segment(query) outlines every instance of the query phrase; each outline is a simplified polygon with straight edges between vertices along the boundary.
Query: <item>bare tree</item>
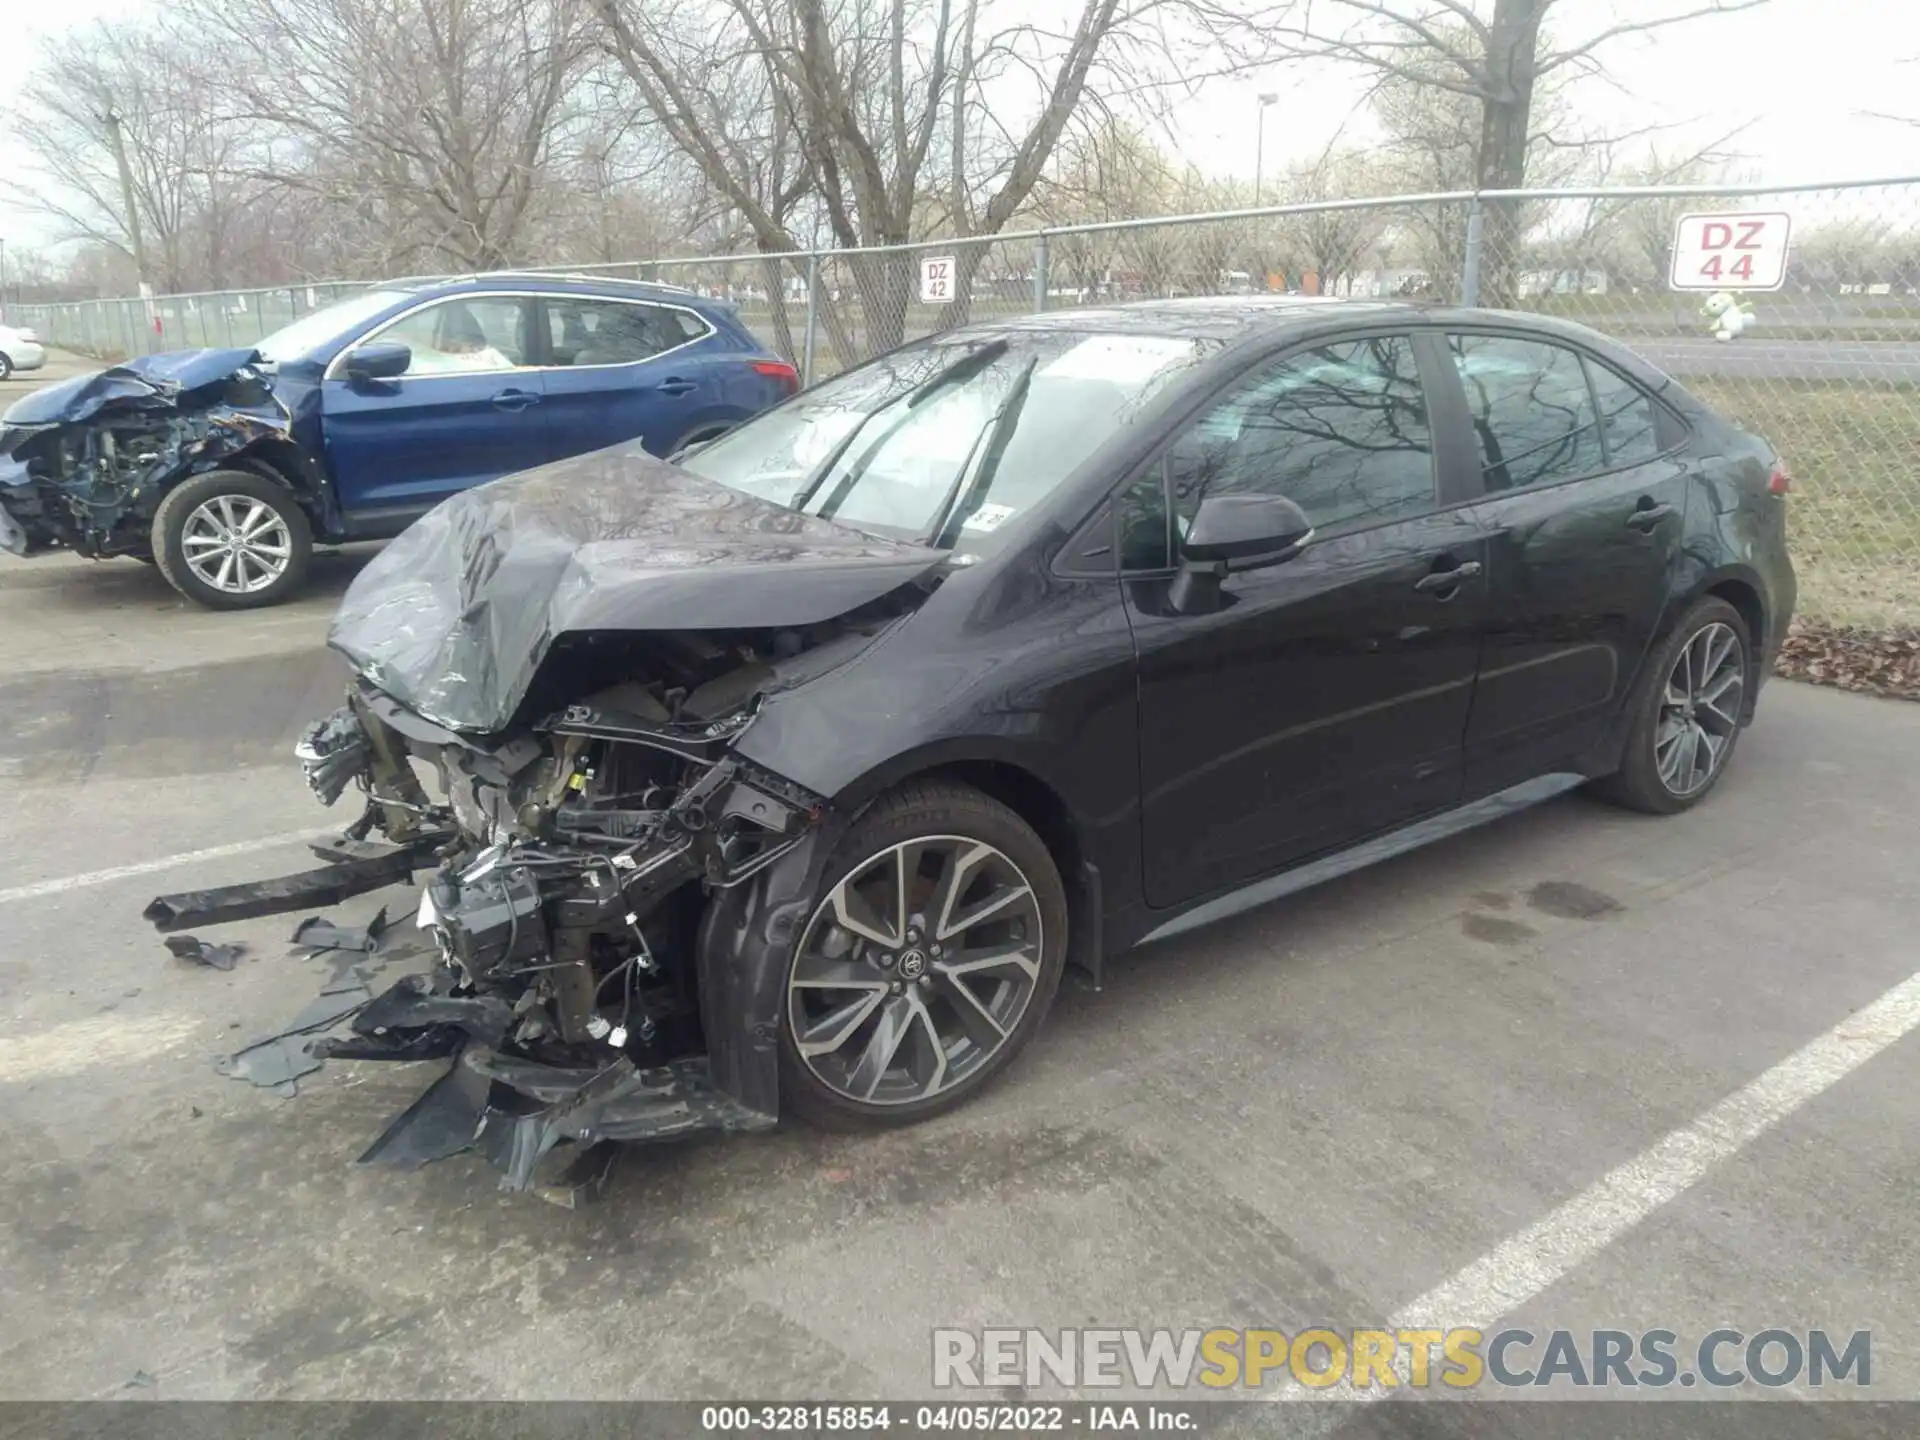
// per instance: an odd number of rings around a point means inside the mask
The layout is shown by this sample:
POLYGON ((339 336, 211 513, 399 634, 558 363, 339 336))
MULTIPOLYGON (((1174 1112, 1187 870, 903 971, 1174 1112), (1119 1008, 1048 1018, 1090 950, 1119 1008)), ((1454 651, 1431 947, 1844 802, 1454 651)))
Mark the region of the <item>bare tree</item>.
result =
POLYGON ((1896 254, 1902 243, 1911 247, 1911 237, 1897 232, 1892 221, 1881 215, 1835 216, 1804 228, 1793 238, 1797 264, 1806 279, 1825 293, 1841 293, 1843 287, 1866 287, 1876 284, 1892 284, 1897 271, 1896 254))
POLYGON ((383 269, 435 256, 481 269, 516 259, 569 114, 569 97, 588 52, 581 0, 187 0, 183 9, 206 46, 219 51, 241 113, 277 137, 255 172, 283 186, 310 190, 365 234, 371 259, 383 269))
POLYGON ((165 29, 102 26, 58 34, 46 42, 13 121, 39 173, 34 182, 0 181, 0 191, 16 204, 55 220, 64 239, 94 241, 132 259, 130 222, 109 140, 109 116, 116 116, 129 165, 132 198, 155 272, 143 278, 166 290, 226 284, 230 239, 240 212, 259 198, 233 174, 245 136, 220 101, 220 89, 189 41, 165 29))
MULTIPOLYGON (((1279 228, 1281 251, 1303 275, 1310 272, 1320 293, 1336 293, 1339 285, 1375 247, 1386 227, 1387 217, 1379 207, 1359 207, 1308 211, 1284 217, 1279 228)), ((1333 144, 1312 160, 1290 168, 1282 189, 1289 203, 1325 203, 1381 194, 1385 185, 1382 167, 1365 153, 1333 144)))
MULTIPOLYGON (((1663 286, 1670 270, 1672 236, 1677 218, 1688 211, 1737 206, 1737 202, 1692 198, 1597 196, 1564 203, 1571 218, 1539 248, 1558 269, 1581 273, 1598 267, 1634 285, 1663 286)), ((1589 181, 1595 186, 1646 187, 1703 184, 1723 177, 1736 156, 1728 147, 1739 133, 1738 129, 1703 145, 1675 153, 1652 144, 1631 161, 1620 160, 1620 146, 1606 143, 1596 149, 1589 181)))
MULTIPOLYGON (((1141 125, 1100 112, 1080 117, 1061 140, 1055 159, 1032 196, 1032 220, 1048 226, 1077 226, 1168 213, 1176 209, 1181 186, 1174 162, 1141 125)), ((1094 231, 1060 236, 1051 242, 1049 263, 1053 281, 1084 299, 1121 294, 1172 268, 1171 237, 1161 231, 1094 231)))
MULTIPOLYGON (((1693 20, 1755 8, 1767 0, 1678 0, 1641 19, 1616 21, 1585 34, 1557 33, 1549 22, 1567 11, 1554 0, 1321 0, 1298 11, 1283 31, 1300 53, 1331 58, 1363 67, 1384 86, 1395 81, 1419 94, 1458 97, 1470 127, 1462 136, 1472 158, 1471 188, 1483 190, 1519 189, 1529 183, 1530 159, 1541 150, 1534 105, 1542 86, 1560 76, 1600 73, 1600 53, 1625 36, 1652 32, 1693 20)), ((1522 227, 1517 203, 1500 199, 1486 205, 1487 264, 1483 292, 1492 304, 1510 304, 1515 299, 1522 227)))
MULTIPOLYGON (((938 228, 962 241, 997 234, 1029 202, 1074 115, 1094 91, 1136 93, 1192 76, 1170 60, 1170 34, 1182 26, 1216 35, 1247 24, 1209 12, 1203 0, 1078 0, 1070 27, 1058 34, 1009 0, 691 0, 590 0, 603 22, 604 43, 630 78, 643 104, 739 211, 758 248, 771 254, 802 247, 795 219, 815 216, 840 247, 897 246, 908 240, 932 196, 943 204, 938 228), (788 125, 799 167, 791 185, 775 191, 758 172, 759 148, 744 142, 744 133, 788 125), (716 70, 750 79, 763 99, 748 111, 720 103, 687 76, 716 70), (781 213, 774 202, 805 198, 803 211, 781 213)), ((898 255, 853 257, 848 268, 860 297, 866 350, 886 349, 902 337, 911 295, 912 265, 898 255)), ((947 307, 946 323, 964 320, 985 247, 962 245, 956 302, 947 307)))

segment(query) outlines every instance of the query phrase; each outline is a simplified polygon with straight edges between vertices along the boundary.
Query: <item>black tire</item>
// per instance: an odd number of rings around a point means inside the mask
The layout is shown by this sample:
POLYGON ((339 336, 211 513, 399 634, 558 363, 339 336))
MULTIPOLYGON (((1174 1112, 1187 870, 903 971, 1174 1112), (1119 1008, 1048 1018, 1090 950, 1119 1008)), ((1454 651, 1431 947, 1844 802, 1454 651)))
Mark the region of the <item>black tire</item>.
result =
POLYGON ((720 438, 730 432, 733 426, 722 424, 699 427, 680 438, 666 453, 667 463, 675 463, 692 447, 704 445, 720 438))
POLYGON ((155 562, 165 578, 178 592, 206 608, 224 610, 251 609, 279 604, 295 595, 304 584, 311 562, 313 544, 310 523, 290 489, 254 473, 219 469, 188 479, 168 492, 157 507, 152 524, 152 548, 155 562), (240 514, 264 505, 285 530, 287 554, 284 565, 274 577, 247 591, 222 589, 195 571, 186 558, 186 529, 203 507, 224 499, 233 501, 240 514))
MULTIPOLYGON (((1733 712, 1737 723, 1749 702, 1755 677, 1752 639, 1744 619, 1733 606, 1715 597, 1704 597, 1690 608, 1649 658, 1627 707, 1626 718, 1629 729, 1620 770, 1593 783, 1593 792, 1609 802, 1649 814, 1672 815, 1698 804, 1719 782, 1731 760, 1742 726, 1736 723, 1726 728, 1723 748, 1716 752, 1704 780, 1695 787, 1678 789, 1662 776, 1660 761, 1662 714, 1670 711, 1668 683, 1685 651, 1717 626, 1731 632, 1738 644, 1739 701, 1733 712)), ((1689 719, 1696 712, 1688 706, 1689 719)))
MULTIPOLYGON (((818 1127, 840 1131, 888 1128, 919 1122, 963 1103, 1007 1069, 1041 1027, 1059 986, 1068 945, 1068 902, 1055 861, 1038 835, 1010 808, 967 786, 942 782, 912 783, 884 796, 860 815, 828 861, 820 895, 798 935, 783 991, 780 1042, 783 1108, 818 1127), (893 847, 925 839, 935 845, 949 837, 989 846, 997 855, 991 865, 1009 862, 1026 884, 1038 924, 1037 967, 1016 1016, 995 1049, 980 1054, 964 1077, 920 1098, 888 1103, 865 1103, 824 1080, 802 1054, 795 1026, 795 981, 818 922, 832 926, 830 903, 835 890, 893 847)), ((924 979, 894 985, 921 997, 922 1014, 959 1018, 944 988, 954 983, 930 957, 924 979)), ((929 926, 922 948, 937 954, 934 927, 929 926)), ((901 950, 894 978, 906 973, 909 950, 901 950)), ((972 882, 963 880, 953 899, 963 902, 972 882)), ((1013 981, 988 980, 999 994, 1001 984, 1019 986, 1013 981)), ((956 936, 955 957, 969 934, 956 936)), ((965 1064, 968 1040, 956 1049, 965 1064)))
POLYGON ((11 378, 13 373, 13 364, 9 356, 5 352, 0 352, 0 381, 5 381, 11 378))

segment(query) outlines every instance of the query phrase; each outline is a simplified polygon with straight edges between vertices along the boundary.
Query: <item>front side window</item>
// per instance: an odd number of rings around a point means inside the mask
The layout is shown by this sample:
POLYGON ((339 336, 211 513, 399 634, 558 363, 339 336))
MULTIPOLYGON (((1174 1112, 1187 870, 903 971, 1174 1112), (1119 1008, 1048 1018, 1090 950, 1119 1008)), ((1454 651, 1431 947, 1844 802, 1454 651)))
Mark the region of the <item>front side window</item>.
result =
POLYGON ((693 316, 655 305, 620 301, 550 297, 544 301, 551 363, 557 366, 619 365, 642 361, 676 347, 706 332, 704 325, 693 316))
POLYGON ((896 352, 822 384, 747 423, 680 462, 685 468, 748 493, 877 533, 973 550, 986 549, 1007 523, 1045 499, 1162 388, 1220 347, 1216 341, 1152 335, 1113 335, 1057 330, 1013 331, 996 338, 932 343, 896 352))
POLYGON ((1206 495, 1249 492, 1282 495, 1296 502, 1319 530, 1370 524, 1427 511, 1434 503, 1433 447, 1425 402, 1410 338, 1396 335, 1322 346, 1265 367, 1212 407, 1177 440, 1168 461, 1176 517, 1186 523, 1206 495))
POLYGON ((1121 567, 1146 570, 1170 564, 1168 550, 1184 533, 1207 495, 1263 492, 1294 500, 1320 532, 1353 529, 1424 513, 1435 505, 1435 476, 1431 429, 1411 338, 1397 334, 1325 345, 1261 365, 1211 406, 1174 441, 1161 466, 1119 498, 1121 567), (1167 531, 1165 493, 1173 500, 1173 534, 1167 531))
POLYGON ((1459 334, 1449 336, 1449 349, 1464 388, 1472 424, 1478 440, 1485 489, 1496 492, 1574 479, 1606 468, 1599 421, 1580 355, 1559 345, 1509 337, 1459 334))
POLYGON ((405 377, 510 370, 525 364, 523 301, 516 297, 479 296, 452 298, 414 312, 379 333, 377 339, 406 344, 412 353, 405 377))

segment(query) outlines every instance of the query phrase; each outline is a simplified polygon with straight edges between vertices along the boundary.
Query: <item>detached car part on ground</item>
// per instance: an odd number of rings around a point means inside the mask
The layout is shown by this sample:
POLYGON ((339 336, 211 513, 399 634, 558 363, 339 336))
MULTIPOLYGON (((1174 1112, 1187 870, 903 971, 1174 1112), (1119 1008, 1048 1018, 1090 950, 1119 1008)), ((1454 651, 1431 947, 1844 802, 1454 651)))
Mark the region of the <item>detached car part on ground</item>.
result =
POLYGON ((350 842, 380 833, 387 847, 302 878, 156 901, 148 914, 169 931, 309 904, 426 872, 418 913, 439 962, 371 1000, 323 1052, 358 1059, 452 1057, 449 1072, 377 1142, 367 1158, 412 1162, 479 1146, 522 1188, 555 1145, 770 1126, 784 1110, 835 1125, 910 1122, 962 1101, 1004 1067, 1041 1025, 1070 958, 1097 977, 1103 957, 1447 835, 1593 778, 1633 807, 1664 814, 1698 803, 1722 773, 1793 606, 1778 475, 1766 446, 1725 426, 1655 372, 1585 330, 1484 314, 1223 301, 1131 307, 956 332, 843 375, 671 466, 632 449, 603 451, 468 491, 422 519, 357 577, 330 636, 357 671, 345 708, 310 727, 299 758, 318 797, 365 796, 350 842), (1595 446, 1592 478, 1474 500, 1450 492, 1483 479, 1445 338, 1452 327, 1512 335, 1620 375, 1645 425, 1595 446), (1250 431, 1220 409, 1249 384, 1268 406, 1276 364, 1309 376, 1284 403, 1313 411, 1285 446, 1322 445, 1316 472, 1395 450, 1426 457, 1434 493, 1419 514, 1317 537, 1298 503, 1234 484, 1250 431), (1421 413, 1382 410, 1383 326, 1402 336, 1421 413), (1539 590, 1531 563, 1559 587, 1539 615, 1514 598, 1539 590), (1192 441, 1200 494, 1181 489, 1192 441), (1487 666, 1518 639, 1528 654, 1487 666))

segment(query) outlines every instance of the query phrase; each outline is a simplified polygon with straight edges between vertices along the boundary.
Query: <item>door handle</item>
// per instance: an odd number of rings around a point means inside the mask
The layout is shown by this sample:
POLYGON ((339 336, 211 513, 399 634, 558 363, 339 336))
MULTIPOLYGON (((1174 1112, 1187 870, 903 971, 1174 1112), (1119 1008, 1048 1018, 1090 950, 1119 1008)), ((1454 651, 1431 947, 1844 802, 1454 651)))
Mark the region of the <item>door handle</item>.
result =
MULTIPOLYGON (((1414 588, 1423 593, 1436 594, 1455 591, 1462 581, 1480 574, 1483 566, 1477 561, 1466 561, 1453 568, 1433 571, 1416 582, 1414 588)), ((1446 594, 1440 598, 1450 598, 1446 594)))
POLYGON ((657 384, 654 388, 661 394, 677 397, 692 392, 697 386, 697 382, 677 377, 670 377, 657 384))
POLYGON ((1642 533, 1650 533, 1660 521, 1674 513, 1673 506, 1661 503, 1635 509, 1629 516, 1626 522, 1628 526, 1642 533))
POLYGON ((534 392, 517 389, 509 389, 496 393, 491 400, 491 404, 497 409, 508 411, 519 411, 539 402, 540 396, 534 392))

